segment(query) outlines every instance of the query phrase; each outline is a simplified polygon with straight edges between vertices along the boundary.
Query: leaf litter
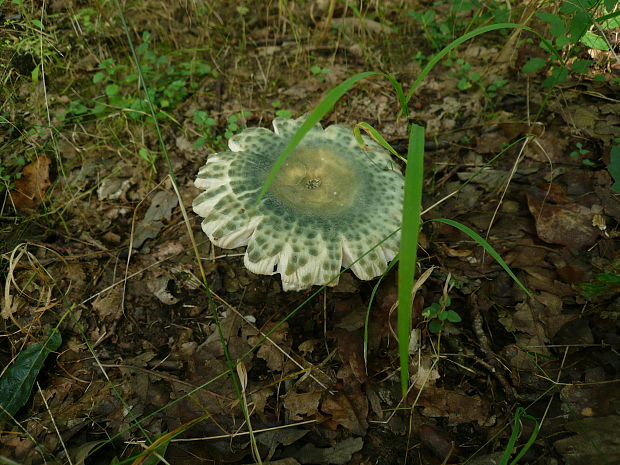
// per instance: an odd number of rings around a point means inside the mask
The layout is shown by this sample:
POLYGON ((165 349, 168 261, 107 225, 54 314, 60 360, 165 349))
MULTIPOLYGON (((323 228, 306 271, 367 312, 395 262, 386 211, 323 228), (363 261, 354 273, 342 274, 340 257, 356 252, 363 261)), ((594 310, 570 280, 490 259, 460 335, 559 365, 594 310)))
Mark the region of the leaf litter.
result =
MULTIPOLYGON (((126 118, 122 124, 107 126, 107 117, 65 134, 66 127, 55 121, 63 136, 60 155, 66 165, 40 155, 24 167, 11 195, 19 212, 62 212, 58 223, 34 218, 19 240, 46 244, 25 260, 10 253, 15 230, 2 230, 2 257, 12 263, 2 308, 6 326, 2 358, 6 376, 32 340, 40 341, 61 320, 62 344, 36 372, 41 392, 29 397, 15 416, 21 428, 0 438, 0 454, 25 463, 63 463, 64 445, 75 462, 127 460, 170 431, 183 430, 164 450, 169 463, 251 463, 252 458, 247 426, 231 382, 226 351, 233 362, 243 359, 247 405, 261 454, 273 463, 406 463, 436 463, 500 457, 510 435, 502 429, 512 421, 512 405, 530 406, 543 428, 533 447, 536 456, 569 464, 594 463, 602 456, 616 458, 619 448, 615 437, 618 361, 618 298, 608 291, 588 300, 581 287, 617 270, 619 203, 606 167, 609 149, 620 135, 617 102, 604 98, 609 89, 586 79, 565 85, 534 127, 526 124, 525 106, 541 103, 535 91, 526 103, 525 80, 515 76, 492 101, 480 89, 460 90, 453 68, 430 74, 412 105, 415 117, 427 122, 429 177, 425 201, 427 206, 459 190, 424 217, 456 218, 486 236, 535 295, 529 300, 469 238, 443 225, 427 224, 422 232, 422 269, 438 266, 415 298, 412 321, 419 338, 411 353, 412 388, 405 409, 400 401, 396 355, 394 275, 385 276, 368 315, 368 358, 364 358, 364 333, 372 286, 345 273, 338 287, 322 293, 280 324, 309 294, 283 293, 274 279, 247 273, 236 251, 221 251, 195 233, 212 296, 203 292, 196 263, 175 193, 157 186, 144 162, 106 140, 156 147, 153 135, 126 118), (448 272, 454 281, 452 305, 464 322, 446 327, 440 340, 430 330, 421 312, 440 298, 448 272), (488 166, 484 166, 510 143, 531 134, 526 146, 517 144, 488 166), (128 259, 134 211, 136 215, 132 251, 128 259)), ((349 12, 335 9, 335 30, 316 24, 280 23, 267 16, 279 39, 260 21, 249 21, 229 34, 246 30, 248 61, 239 60, 224 46, 217 62, 231 72, 203 80, 199 91, 168 113, 179 125, 164 129, 172 163, 180 182, 182 202, 187 208, 196 192, 190 183, 200 161, 193 110, 200 108, 214 118, 216 135, 227 131, 232 114, 250 108, 247 124, 265 127, 275 114, 273 100, 300 116, 332 86, 353 73, 376 67, 379 56, 397 65, 405 80, 419 73, 409 51, 386 45, 399 43, 397 34, 424 35, 405 23, 393 28, 381 15, 355 23, 349 12), (314 75, 301 57, 309 52, 326 73, 314 75), (317 44, 296 41, 296 26, 316 35, 317 44), (272 87, 275 70, 283 71, 272 87)), ((352 125, 362 119, 375 125, 397 147, 406 135, 393 114, 397 102, 375 81, 352 90, 326 121, 352 125)), ((140 4, 131 12, 153 27, 161 41, 171 36, 191 47, 210 43, 222 22, 212 15, 198 27, 183 8, 164 20, 140 4)), ((501 77, 505 69, 491 64, 498 50, 483 40, 462 50, 473 71, 501 77)), ((67 106, 71 100, 57 96, 68 81, 47 67, 60 86, 49 85, 50 103, 67 106)), ((311 2, 313 7, 290 4, 294 14, 328 13, 326 2, 311 2)), ((21 82, 20 94, 42 95, 36 82, 21 82)), ((219 18, 245 18, 240 11, 222 5, 219 18)), ((110 56, 122 57, 127 50, 110 40, 110 56)), ((84 73, 96 72, 98 61, 92 58, 84 73)), ((82 93, 93 87, 89 78, 81 80, 82 93)), ((54 1, 50 11, 64 14, 63 6, 54 1)), ((157 181, 166 172, 159 159, 157 181)))

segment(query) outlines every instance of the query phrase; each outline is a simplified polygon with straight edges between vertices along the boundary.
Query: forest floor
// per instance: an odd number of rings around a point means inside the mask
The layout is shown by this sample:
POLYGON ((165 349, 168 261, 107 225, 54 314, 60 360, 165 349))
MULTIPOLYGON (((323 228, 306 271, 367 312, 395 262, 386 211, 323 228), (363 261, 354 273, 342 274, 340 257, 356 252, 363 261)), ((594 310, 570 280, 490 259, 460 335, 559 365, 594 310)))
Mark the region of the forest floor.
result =
MULTIPOLYGON (((529 1, 508 10, 506 2, 395 1, 385 2, 222 2, 130 2, 34 1, 0 2, 0 63, 0 285, 2 308, 0 349, 1 463, 35 464, 169 463, 173 465, 258 462, 277 464, 590 464, 620 463, 620 314, 619 195, 610 172, 620 172, 620 69, 617 27, 590 27, 586 42, 569 34, 580 12, 553 7, 534 16, 529 1), (211 245, 190 205, 200 191, 192 183, 210 153, 225 150, 227 138, 247 127, 270 127, 275 116, 298 117, 312 110, 332 88, 356 73, 379 70, 393 75, 407 92, 433 54, 456 38, 480 26, 509 21, 527 25, 556 44, 562 61, 539 45, 540 37, 529 31, 497 30, 470 39, 434 67, 410 100, 411 119, 426 127, 424 208, 437 204, 422 217, 457 219, 487 239, 533 295, 529 298, 484 250, 462 232, 440 223, 425 223, 420 236, 418 274, 435 267, 414 298, 410 352, 411 390, 402 399, 395 332, 397 275, 392 269, 373 293, 377 280, 365 282, 346 271, 336 287, 284 293, 278 275, 258 276, 244 269, 244 249, 224 250, 211 245), (424 309, 436 305, 459 314, 461 321, 433 327, 424 309), (156 114, 155 126, 129 45, 134 45, 156 114), (204 264, 209 294, 202 285, 197 260, 204 264), (197 241, 198 259, 189 231, 197 241)), ((407 154, 407 121, 399 117, 399 103, 389 80, 372 76, 348 91, 321 124, 371 124, 402 156, 407 154)), ((593 17, 605 17, 601 1, 593 17)))

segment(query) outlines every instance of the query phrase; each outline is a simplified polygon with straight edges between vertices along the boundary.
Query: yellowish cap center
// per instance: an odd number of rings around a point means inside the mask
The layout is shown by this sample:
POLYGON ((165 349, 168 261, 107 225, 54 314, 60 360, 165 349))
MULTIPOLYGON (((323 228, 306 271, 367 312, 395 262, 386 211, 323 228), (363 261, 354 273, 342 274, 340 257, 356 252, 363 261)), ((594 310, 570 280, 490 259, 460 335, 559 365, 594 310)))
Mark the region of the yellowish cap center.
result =
POLYGON ((293 152, 279 172, 270 189, 273 195, 282 202, 302 211, 329 213, 336 213, 345 209, 352 204, 357 195, 359 187, 359 181, 356 176, 357 172, 352 168, 348 160, 331 150, 321 147, 302 147, 293 152))

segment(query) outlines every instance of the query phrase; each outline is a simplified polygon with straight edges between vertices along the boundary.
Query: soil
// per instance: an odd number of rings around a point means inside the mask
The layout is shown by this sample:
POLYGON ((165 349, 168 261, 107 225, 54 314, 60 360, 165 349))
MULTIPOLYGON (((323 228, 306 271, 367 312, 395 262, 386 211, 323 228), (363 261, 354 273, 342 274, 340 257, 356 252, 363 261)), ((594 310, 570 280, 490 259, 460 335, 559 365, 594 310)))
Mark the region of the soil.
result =
MULTIPOLYGON (((549 62, 536 73, 521 72, 531 57, 549 59, 533 34, 495 31, 469 40, 435 67, 412 96, 410 119, 426 127, 424 219, 447 218, 460 222, 486 238, 531 293, 529 297, 489 254, 467 235, 444 223, 426 221, 420 236, 418 276, 434 267, 415 296, 412 312, 409 392, 402 398, 396 332, 397 266, 380 280, 360 281, 347 270, 336 287, 283 293, 278 275, 258 277, 243 267, 244 248, 225 250, 211 245, 190 205, 199 192, 192 182, 209 155, 226 149, 226 138, 246 127, 268 127, 275 116, 301 116, 316 107, 332 88, 356 73, 379 69, 395 77, 408 92, 440 38, 446 42, 492 18, 492 7, 466 11, 454 19, 454 37, 423 27, 407 12, 435 8, 440 19, 449 18, 449 5, 426 2, 246 2, 181 2, 177 7, 155 0, 121 5, 155 108, 157 128, 144 97, 116 2, 0 3, 3 25, 0 147, 0 258, 2 301, 0 403, 5 411, 12 396, 23 397, 23 405, 7 417, 0 435, 0 458, 23 464, 169 463, 174 465, 240 463, 305 464, 565 464, 620 463, 620 377, 619 196, 608 168, 620 141, 619 50, 563 49, 565 60, 594 60, 586 73, 572 73, 555 87, 542 86, 552 71, 549 62), (19 357, 27 348, 43 342, 54 327, 63 339, 38 370, 19 357), (461 321, 445 322, 439 332, 424 310, 447 299, 461 321), (33 388, 14 368, 23 364, 37 378, 33 388)), ((379 76, 362 80, 342 97, 322 125, 369 123, 403 156, 407 156, 407 119, 399 117, 399 101, 389 81, 379 76)), ((529 26, 548 35, 546 23, 534 18, 529 26)), ((515 5, 512 18, 517 22, 525 5, 515 5)))

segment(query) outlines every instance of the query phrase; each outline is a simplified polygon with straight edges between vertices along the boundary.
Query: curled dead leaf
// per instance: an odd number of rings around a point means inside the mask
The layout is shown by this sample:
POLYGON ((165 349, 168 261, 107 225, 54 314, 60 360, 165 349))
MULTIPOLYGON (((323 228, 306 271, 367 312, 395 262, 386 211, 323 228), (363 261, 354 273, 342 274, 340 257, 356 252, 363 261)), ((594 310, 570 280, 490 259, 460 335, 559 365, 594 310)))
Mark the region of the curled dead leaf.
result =
POLYGON ((47 189, 50 185, 49 172, 50 161, 48 157, 44 155, 39 155, 36 159, 24 167, 21 178, 16 180, 14 189, 11 195, 13 203, 18 210, 31 210, 35 208, 40 204, 47 189))
POLYGON ((529 209, 535 220, 538 237, 545 242, 579 248, 588 246, 593 244, 599 236, 599 230, 592 225, 594 213, 590 208, 575 203, 569 204, 555 205, 538 200, 528 194, 527 197, 529 209))
POLYGON ((288 392, 284 399, 284 407, 288 410, 291 420, 301 420, 303 419, 302 415, 312 415, 316 414, 322 393, 319 391, 311 391, 313 392, 304 393, 288 392))
POLYGON ((321 404, 321 410, 325 413, 331 415, 331 419, 325 423, 326 426, 335 429, 340 425, 357 435, 364 436, 368 427, 367 419, 368 411, 368 401, 365 395, 361 390, 359 386, 355 386, 355 388, 346 393, 340 392, 332 396, 328 396, 321 404))

